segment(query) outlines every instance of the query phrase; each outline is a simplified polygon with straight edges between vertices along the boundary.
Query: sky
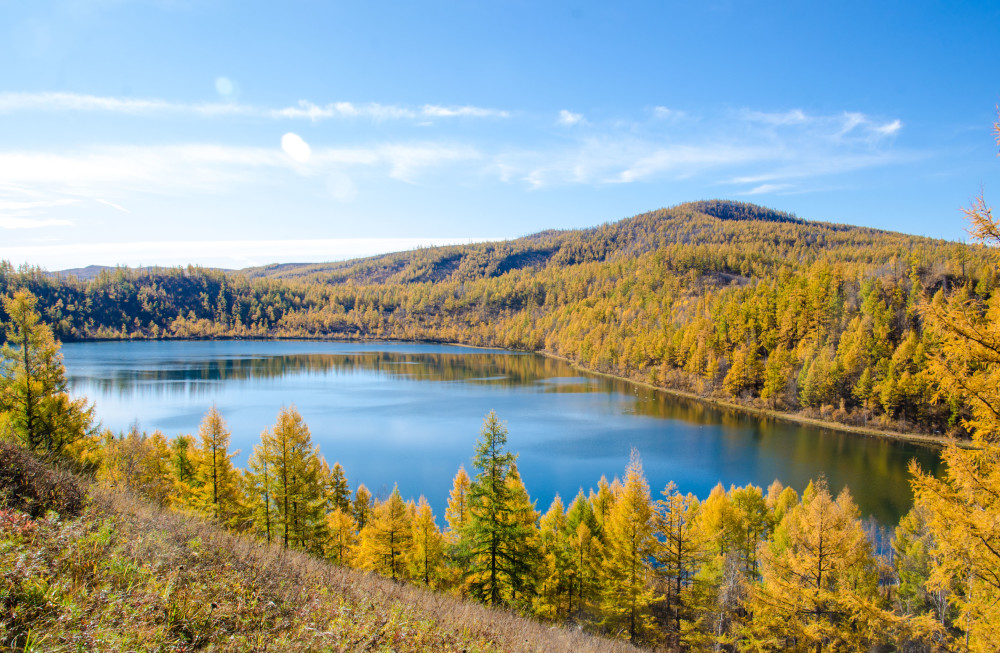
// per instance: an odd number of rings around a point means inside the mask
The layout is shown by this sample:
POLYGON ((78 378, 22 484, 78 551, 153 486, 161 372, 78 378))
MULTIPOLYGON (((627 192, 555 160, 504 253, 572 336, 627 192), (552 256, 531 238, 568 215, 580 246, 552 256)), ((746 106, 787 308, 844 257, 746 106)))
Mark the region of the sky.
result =
POLYGON ((707 1, 608 2, 424 0, 420 2, 200 0, 0 0, 0 259, 56 270, 92 265, 201 265, 236 268, 275 262, 318 262, 433 245, 517 237, 544 230, 588 227, 688 201, 719 198, 759 203, 812 220, 862 225, 953 240, 968 240, 960 209, 982 190, 988 203, 1000 195, 1000 162, 991 130, 1000 96, 1000 2, 771 2, 707 1))

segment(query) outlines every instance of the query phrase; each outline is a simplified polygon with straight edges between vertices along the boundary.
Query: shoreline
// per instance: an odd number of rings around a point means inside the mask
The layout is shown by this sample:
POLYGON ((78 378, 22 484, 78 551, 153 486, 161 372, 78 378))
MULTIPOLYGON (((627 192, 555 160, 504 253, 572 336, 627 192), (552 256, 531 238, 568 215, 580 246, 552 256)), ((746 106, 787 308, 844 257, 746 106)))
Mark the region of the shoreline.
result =
POLYGON ((874 438, 882 438, 900 441, 922 446, 941 448, 953 443, 962 448, 971 448, 972 444, 949 438, 917 433, 907 433, 896 431, 885 431, 802 416, 780 411, 749 406, 712 397, 708 397, 685 391, 656 385, 608 373, 592 370, 566 357, 547 351, 538 351, 533 353, 569 364, 572 368, 585 373, 629 383, 651 390, 660 392, 705 404, 711 406, 733 410, 758 417, 763 417, 874 438))
POLYGON ((924 434, 887 431, 812 418, 776 410, 755 407, 677 389, 654 385, 649 383, 609 373, 592 370, 566 357, 545 350, 533 351, 507 348, 499 346, 481 346, 435 339, 399 340, 388 338, 327 337, 272 337, 268 338, 246 337, 178 338, 109 339, 98 338, 67 341, 76 343, 97 342, 213 341, 275 341, 385 343, 437 344, 471 349, 488 350, 522 354, 532 354, 563 362, 580 372, 626 383, 711 406, 735 411, 761 418, 773 419, 874 438, 881 438, 941 449, 953 443, 962 448, 975 448, 972 443, 949 438, 924 434))

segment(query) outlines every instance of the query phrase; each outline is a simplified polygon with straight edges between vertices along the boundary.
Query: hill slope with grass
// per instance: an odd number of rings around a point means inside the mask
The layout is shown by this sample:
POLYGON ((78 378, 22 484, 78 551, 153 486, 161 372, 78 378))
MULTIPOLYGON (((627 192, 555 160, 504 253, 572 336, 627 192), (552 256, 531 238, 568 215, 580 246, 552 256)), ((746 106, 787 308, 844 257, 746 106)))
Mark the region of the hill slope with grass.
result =
POLYGON ((0 442, 0 587, 0 651, 460 651, 634 651, 630 645, 589 636, 572 630, 547 626, 507 613, 373 575, 331 565, 306 555, 228 533, 200 517, 161 508, 131 494, 102 487, 42 463, 18 447, 0 442))

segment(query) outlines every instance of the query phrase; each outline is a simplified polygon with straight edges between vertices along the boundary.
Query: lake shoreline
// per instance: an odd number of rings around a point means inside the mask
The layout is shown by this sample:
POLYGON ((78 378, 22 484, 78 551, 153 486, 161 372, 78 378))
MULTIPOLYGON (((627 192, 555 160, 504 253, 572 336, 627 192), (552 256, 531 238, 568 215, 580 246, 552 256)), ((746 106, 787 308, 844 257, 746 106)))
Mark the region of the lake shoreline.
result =
POLYGON ((592 370, 569 358, 547 351, 532 352, 533 353, 569 364, 573 368, 587 373, 631 383, 638 386, 695 401, 715 407, 733 410, 760 417, 765 417, 774 419, 875 438, 886 438, 929 447, 942 448, 952 443, 960 447, 972 447, 971 443, 960 442, 955 439, 924 434, 893 431, 886 431, 818 419, 781 411, 750 406, 713 397, 709 397, 677 389, 656 385, 617 375, 592 370))
MULTIPOLYGON (((874 438, 884 438, 938 449, 954 444, 962 448, 973 448, 974 444, 950 438, 925 434, 883 430, 818 419, 781 411, 757 407, 668 387, 660 386, 630 378, 591 369, 567 357, 544 350, 535 351, 505 348, 501 346, 482 346, 436 339, 399 340, 379 338, 342 338, 328 336, 324 337, 289 337, 255 338, 224 337, 212 338, 144 338, 135 341, 187 341, 192 342, 215 341, 274 341, 388 343, 435 344, 487 351, 491 350, 522 354, 534 354, 566 363, 575 369, 585 373, 629 383, 651 390, 661 392, 718 408, 733 410, 758 417, 762 417, 874 438)), ((124 342, 120 339, 95 339, 70 340, 69 342, 124 342)))

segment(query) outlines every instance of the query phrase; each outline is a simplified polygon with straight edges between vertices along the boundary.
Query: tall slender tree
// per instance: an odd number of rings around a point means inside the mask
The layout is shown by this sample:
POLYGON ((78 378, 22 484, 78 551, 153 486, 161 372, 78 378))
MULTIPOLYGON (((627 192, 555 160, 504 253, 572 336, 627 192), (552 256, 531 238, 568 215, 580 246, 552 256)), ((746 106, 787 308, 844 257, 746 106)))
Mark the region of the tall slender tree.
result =
POLYGON ((214 404, 203 419, 199 428, 200 445, 195 458, 194 477, 197 488, 195 494, 195 506, 217 520, 226 523, 233 519, 239 511, 239 497, 238 476, 232 464, 232 458, 240 452, 228 452, 231 433, 217 408, 214 404))
POLYGON ((300 548, 320 550, 323 539, 322 531, 325 526, 319 457, 318 452, 312 443, 309 429, 295 407, 291 406, 280 410, 276 425, 262 433, 262 452, 267 458, 270 470, 270 486, 275 508, 274 526, 278 529, 284 547, 296 546, 300 548))
POLYGON ((2 298, 3 308, 8 317, 5 343, 0 351, 0 427, 32 450, 58 455, 70 444, 84 437, 92 427, 93 407, 87 405, 85 398, 71 399, 68 393, 60 346, 54 338, 50 327, 40 321, 36 297, 28 291, 21 290, 2 298))
POLYGON ((461 548, 467 561, 467 582, 473 598, 497 606, 510 600, 514 581, 513 574, 512 541, 519 529, 512 518, 512 492, 506 481, 511 467, 517 457, 506 450, 507 429, 492 410, 484 420, 473 461, 477 473, 469 491, 469 519, 461 534, 461 548))
POLYGON ((604 593, 602 603, 605 626, 620 629, 634 643, 653 626, 649 608, 657 598, 651 584, 652 568, 652 557, 656 549, 653 522, 653 512, 648 484, 645 478, 638 452, 633 449, 620 492, 605 520, 604 527, 606 550, 604 570, 604 593))

